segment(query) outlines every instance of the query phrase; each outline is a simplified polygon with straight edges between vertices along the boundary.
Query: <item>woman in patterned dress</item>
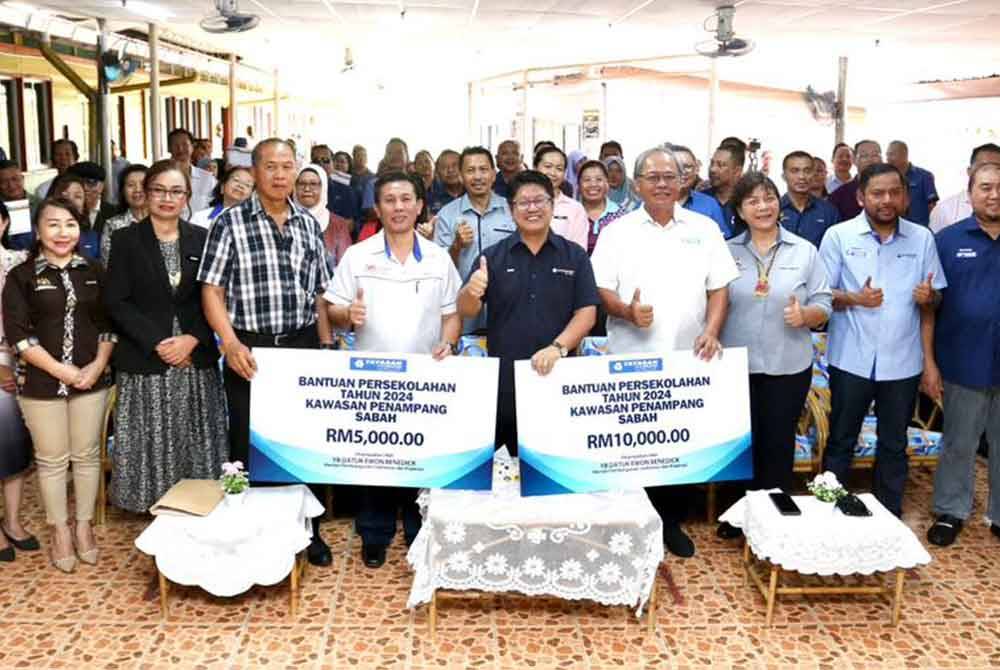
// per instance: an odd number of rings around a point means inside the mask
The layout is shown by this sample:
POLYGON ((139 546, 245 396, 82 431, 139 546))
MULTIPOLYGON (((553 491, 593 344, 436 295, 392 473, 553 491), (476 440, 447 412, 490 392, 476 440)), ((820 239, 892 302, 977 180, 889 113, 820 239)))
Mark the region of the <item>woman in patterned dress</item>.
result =
MULTIPOLYGON (((40 549, 37 539, 26 531, 21 522, 20 509, 26 471, 31 463, 31 450, 29 437, 16 401, 15 391, 16 387, 13 370, 13 357, 0 327, 0 480, 3 490, 4 516, 0 526, 0 562, 12 561, 15 557, 14 547, 25 552, 40 549)), ((0 279, 0 292, 10 269, 27 259, 27 251, 15 251, 8 248, 9 213, 5 205, 0 201, 0 279)))
POLYGON ((121 200, 118 213, 106 221, 101 235, 100 250, 100 259, 106 268, 109 262, 111 239, 114 232, 130 225, 145 218, 147 214, 145 191, 143 186, 146 173, 148 168, 141 164, 131 164, 123 170, 119 176, 118 189, 121 200))
POLYGON ((228 444, 223 388, 217 363, 219 355, 214 336, 203 315, 200 288, 196 278, 207 231, 180 219, 187 206, 191 190, 189 178, 174 161, 164 160, 150 166, 144 182, 149 217, 113 234, 105 300, 120 337, 114 360, 118 375, 118 402, 115 414, 115 438, 110 499, 115 506, 135 512, 146 512, 174 483, 185 478, 217 478, 227 454, 228 444))

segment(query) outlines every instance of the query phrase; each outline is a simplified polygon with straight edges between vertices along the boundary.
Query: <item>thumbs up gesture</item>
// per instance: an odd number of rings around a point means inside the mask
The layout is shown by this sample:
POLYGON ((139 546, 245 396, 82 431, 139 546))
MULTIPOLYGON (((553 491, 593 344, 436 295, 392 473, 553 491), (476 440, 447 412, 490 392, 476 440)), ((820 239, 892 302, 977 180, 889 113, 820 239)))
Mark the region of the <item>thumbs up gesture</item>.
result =
POLYGON ((913 299, 916 304, 922 306, 931 304, 934 300, 934 290, 931 283, 933 279, 934 273, 932 272, 927 275, 925 280, 917 285, 913 291, 913 299))
POLYGON ((351 303, 349 307, 349 315, 351 324, 356 328, 363 327, 366 321, 367 313, 366 307, 363 296, 363 290, 360 286, 357 290, 355 299, 351 303))
POLYGON ((869 275, 861 291, 856 294, 857 301, 860 306, 871 308, 876 308, 882 305, 884 297, 882 289, 872 287, 872 279, 869 275))
POLYGON ((471 275, 468 285, 469 291, 475 298, 481 298, 484 296, 488 286, 488 268, 485 256, 480 256, 478 269, 471 275))
POLYGON ((472 245, 474 241, 474 233, 472 228, 465 219, 460 219, 455 231, 455 243, 461 248, 466 248, 472 245))
POLYGON ((805 316, 803 308, 795 295, 790 295, 788 305, 783 309, 784 321, 789 327, 796 328, 800 328, 805 326, 805 316))
POLYGON ((636 288, 633 295, 632 300, 628 306, 627 319, 639 328, 647 328, 651 326, 653 322, 653 306, 641 303, 640 289, 636 288))

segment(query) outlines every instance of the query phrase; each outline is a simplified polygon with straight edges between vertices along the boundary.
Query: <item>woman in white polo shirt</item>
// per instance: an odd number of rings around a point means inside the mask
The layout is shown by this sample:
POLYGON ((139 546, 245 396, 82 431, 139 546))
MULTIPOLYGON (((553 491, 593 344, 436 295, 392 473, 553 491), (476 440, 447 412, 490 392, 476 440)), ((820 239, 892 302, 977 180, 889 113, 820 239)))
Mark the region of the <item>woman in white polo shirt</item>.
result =
MULTIPOLYGON (((749 172, 735 186, 732 198, 737 224, 745 224, 747 231, 727 241, 740 274, 729 286, 729 313, 720 337, 724 347, 747 347, 749 360, 751 420, 754 470, 754 479, 744 485, 750 489, 789 488, 792 483, 795 429, 811 383, 813 351, 810 329, 827 322, 832 308, 832 296, 824 264, 812 244, 782 228, 778 223, 780 200, 776 185, 762 172, 749 172)), ((735 527, 722 522, 717 531, 721 538, 736 538, 742 533, 735 527)))

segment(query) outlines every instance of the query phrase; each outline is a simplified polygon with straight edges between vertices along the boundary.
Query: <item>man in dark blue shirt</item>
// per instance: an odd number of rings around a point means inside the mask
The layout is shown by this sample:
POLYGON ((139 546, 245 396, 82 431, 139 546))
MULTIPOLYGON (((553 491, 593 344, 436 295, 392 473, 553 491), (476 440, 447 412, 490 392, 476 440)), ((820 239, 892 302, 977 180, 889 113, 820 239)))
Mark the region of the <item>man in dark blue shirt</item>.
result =
POLYGON ((974 215, 943 230, 936 238, 938 254, 949 285, 943 290, 935 324, 923 328, 925 357, 923 385, 928 395, 944 402, 944 430, 934 484, 933 510, 937 518, 927 533, 928 541, 941 547, 952 544, 972 511, 975 482, 976 450, 984 430, 991 450, 989 460, 989 491, 986 515, 992 521, 991 532, 1000 539, 1000 454, 994 453, 1000 442, 1000 163, 985 163, 974 168, 970 176, 969 195, 974 215))
POLYGON ((460 167, 460 153, 450 149, 445 149, 439 155, 435 164, 435 177, 427 196, 427 205, 431 215, 436 215, 445 205, 462 196, 465 190, 463 185, 460 167))
POLYGON ((908 186, 909 198, 909 206, 905 218, 916 223, 927 226, 930 220, 930 214, 939 199, 933 174, 929 171, 914 165, 909 161, 907 144, 899 140, 895 140, 889 143, 887 151, 887 162, 895 166, 903 174, 908 186))
POLYGON ((788 191, 781 199, 780 224, 788 231, 811 242, 818 249, 823 236, 829 227, 839 222, 839 214, 834 206, 825 200, 814 197, 810 192, 812 186, 814 170, 814 158, 804 151, 794 151, 785 156, 782 165, 784 179, 788 187, 788 191))
POLYGON ((499 196, 506 199, 509 195, 509 183, 524 167, 522 154, 519 143, 515 140, 504 140, 497 148, 496 160, 498 169, 492 190, 499 196))
POLYGON ((496 446, 505 445, 512 454, 516 454, 517 440, 514 388, 514 360, 530 359, 534 370, 543 375, 548 374, 558 360, 573 351, 594 325, 599 299, 590 260, 582 247, 550 231, 555 195, 552 182, 544 175, 532 169, 518 174, 510 183, 509 204, 518 230, 505 239, 485 249, 459 294, 457 304, 459 314, 466 318, 476 317, 485 303, 487 310, 487 342, 490 355, 501 358, 496 430, 496 446))
POLYGON ((734 144, 726 144, 720 146, 713 155, 709 169, 709 179, 712 186, 704 193, 713 197, 718 203, 722 211, 725 228, 721 227, 724 235, 727 239, 734 236, 743 230, 735 230, 733 225, 735 212, 731 198, 734 187, 742 175, 745 162, 745 152, 738 146, 734 144))

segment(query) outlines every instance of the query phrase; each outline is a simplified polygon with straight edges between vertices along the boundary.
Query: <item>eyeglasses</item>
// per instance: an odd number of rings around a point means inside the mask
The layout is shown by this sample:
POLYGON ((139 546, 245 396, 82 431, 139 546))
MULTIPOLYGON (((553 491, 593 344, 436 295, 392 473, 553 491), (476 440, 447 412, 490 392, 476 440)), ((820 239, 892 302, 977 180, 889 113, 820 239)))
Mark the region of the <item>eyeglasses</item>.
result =
POLYGON ((247 190, 252 190, 255 184, 251 182, 242 181, 237 179, 234 179, 229 182, 232 184, 240 187, 247 190))
POLYGON ((305 190, 317 190, 321 189, 321 184, 318 182, 298 182, 297 185, 300 189, 305 190))
POLYGON ((664 183, 669 185, 678 182, 678 175, 668 173, 660 174, 651 173, 649 174, 640 175, 640 178, 651 184, 664 183))
POLYGON ((103 184, 103 182, 99 180, 93 179, 83 179, 84 186, 92 189, 97 187, 103 184))
POLYGON ((149 189, 149 195, 158 200, 178 200, 188 196, 188 191, 181 189, 167 189, 160 187, 153 187, 149 189))
POLYGON ((543 198, 532 200, 524 200, 516 201, 513 203, 516 208, 521 211, 528 211, 534 208, 541 209, 545 207, 552 202, 552 198, 547 196, 543 198))
POLYGON ((320 164, 325 165, 332 163, 332 160, 329 158, 318 158, 315 162, 320 164))

